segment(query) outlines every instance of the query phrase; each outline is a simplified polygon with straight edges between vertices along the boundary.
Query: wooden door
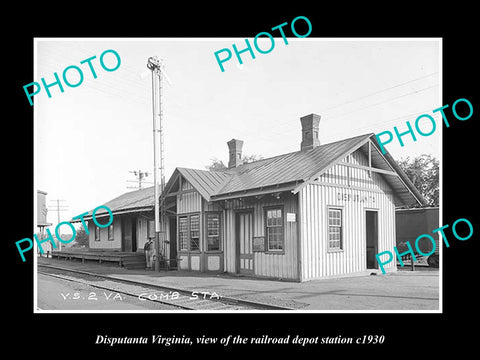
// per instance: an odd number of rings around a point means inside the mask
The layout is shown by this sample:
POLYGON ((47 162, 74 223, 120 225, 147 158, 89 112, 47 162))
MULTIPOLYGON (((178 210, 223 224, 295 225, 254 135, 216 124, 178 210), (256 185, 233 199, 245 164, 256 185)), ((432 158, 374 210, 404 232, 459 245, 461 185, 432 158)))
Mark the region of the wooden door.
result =
POLYGON ((123 217, 122 220, 122 251, 127 252, 131 252, 132 250, 132 219, 129 217, 123 217))
POLYGON ((169 220, 169 229, 170 251, 170 262, 169 264, 170 268, 177 268, 177 218, 175 217, 170 217, 169 220))
POLYGON ((376 258, 377 251, 378 247, 378 213, 375 211, 366 211, 366 245, 367 265, 367 269, 378 269, 378 264, 376 258))
POLYGON ((132 218, 131 221, 131 247, 130 251, 135 252, 137 251, 137 218, 132 218))
POLYGON ((253 274, 254 270, 254 257, 252 249, 253 231, 253 216, 251 212, 241 212, 236 214, 236 265, 237 273, 253 274))

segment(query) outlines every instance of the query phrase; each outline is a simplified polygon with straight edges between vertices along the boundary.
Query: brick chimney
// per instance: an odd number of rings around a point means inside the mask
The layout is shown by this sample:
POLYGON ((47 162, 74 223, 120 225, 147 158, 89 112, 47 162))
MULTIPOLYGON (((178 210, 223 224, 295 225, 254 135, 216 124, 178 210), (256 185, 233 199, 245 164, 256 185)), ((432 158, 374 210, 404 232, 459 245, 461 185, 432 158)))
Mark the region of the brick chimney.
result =
POLYGON ((241 140, 233 139, 229 141, 228 140, 227 144, 229 148, 229 157, 228 168, 233 168, 238 166, 242 164, 243 163, 242 158, 242 153, 243 141, 241 140))
POLYGON ((315 114, 311 114, 301 117, 300 119, 302 127, 302 135, 301 150, 309 150, 314 148, 320 145, 320 142, 318 136, 320 118, 320 115, 315 114))

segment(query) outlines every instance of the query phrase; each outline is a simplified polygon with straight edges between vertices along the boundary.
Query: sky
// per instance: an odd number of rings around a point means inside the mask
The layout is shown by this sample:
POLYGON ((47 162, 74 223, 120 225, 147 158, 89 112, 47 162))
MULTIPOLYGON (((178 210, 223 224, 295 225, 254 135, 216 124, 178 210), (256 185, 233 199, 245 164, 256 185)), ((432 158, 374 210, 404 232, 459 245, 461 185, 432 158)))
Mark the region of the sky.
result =
MULTIPOLYGON (((299 150, 301 139, 300 117, 313 113, 321 116, 319 132, 320 143, 324 144, 362 134, 406 129, 407 120, 413 125, 420 114, 429 114, 437 120, 437 129, 430 137, 417 136, 417 142, 405 135, 403 148, 396 139, 385 147, 395 159, 430 154, 440 159, 442 126, 441 116, 432 114, 432 110, 442 106, 442 87, 441 40, 437 38, 405 39, 288 38, 288 46, 279 38, 275 38, 275 46, 269 54, 261 54, 254 49, 256 58, 252 59, 248 52, 242 54, 243 66, 234 56, 224 64, 225 72, 220 71, 213 52, 236 45, 240 49, 245 47, 245 38, 207 38, 203 39, 161 38, 108 38, 96 39, 36 38, 35 45, 34 82, 44 78, 47 84, 54 82, 54 71, 61 78, 65 68, 72 65, 82 68, 84 79, 78 87, 68 87, 63 83, 64 93, 56 86, 50 87, 51 99, 43 88, 34 98, 35 146, 34 168, 36 189, 47 191, 48 221, 55 226, 57 222, 54 199, 62 199, 66 210, 60 213, 61 221, 69 221, 73 216, 86 212, 128 191, 128 186, 135 186, 133 170, 153 172, 153 148, 151 74, 146 66, 148 57, 154 56, 163 59, 170 83, 163 82, 163 103, 165 171, 167 181, 177 166, 204 169, 214 158, 228 163, 227 141, 233 138, 244 140, 243 153, 260 155, 265 158, 299 150), (99 62, 100 54, 109 49, 115 50, 121 58, 119 69, 109 72, 103 70, 99 62), (92 63, 98 77, 94 79, 88 65, 79 63, 95 55, 92 63)), ((107 53, 104 58, 107 67, 115 67, 114 55, 107 53)), ((74 71, 68 71, 68 78, 71 83, 79 82, 74 71)), ((261 49, 268 49, 271 43, 267 40, 258 42, 261 49)), ((426 132, 431 126, 426 122, 419 125, 426 132)), ((153 181, 153 174, 145 179, 153 181)))

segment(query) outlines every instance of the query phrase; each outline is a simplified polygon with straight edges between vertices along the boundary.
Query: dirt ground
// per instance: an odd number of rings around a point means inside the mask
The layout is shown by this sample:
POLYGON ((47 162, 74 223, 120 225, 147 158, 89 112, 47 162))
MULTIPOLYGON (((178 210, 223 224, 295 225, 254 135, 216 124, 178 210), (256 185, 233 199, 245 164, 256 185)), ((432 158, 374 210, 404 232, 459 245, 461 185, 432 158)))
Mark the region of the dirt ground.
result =
POLYGON ((371 275, 367 274, 337 278, 331 278, 302 282, 297 282, 269 280, 247 277, 238 277, 222 274, 218 275, 199 273, 171 271, 167 272, 157 272, 142 270, 129 270, 116 266, 107 266, 92 262, 81 262, 47 259, 42 258, 38 263, 48 263, 59 266, 104 274, 115 278, 133 280, 172 288, 203 292, 215 293, 221 296, 244 299, 282 306, 286 306, 295 310, 322 311, 384 311, 388 312, 397 310, 420 311, 438 311, 440 304, 440 284, 439 269, 417 266, 413 272, 406 266, 393 273, 371 275))

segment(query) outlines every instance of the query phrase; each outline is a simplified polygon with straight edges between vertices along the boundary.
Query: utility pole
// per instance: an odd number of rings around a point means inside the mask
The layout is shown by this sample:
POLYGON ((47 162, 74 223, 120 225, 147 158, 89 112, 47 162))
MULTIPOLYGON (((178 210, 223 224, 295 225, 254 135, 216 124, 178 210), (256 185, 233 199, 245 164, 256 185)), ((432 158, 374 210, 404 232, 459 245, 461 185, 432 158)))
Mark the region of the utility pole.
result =
POLYGON ((155 56, 148 58, 147 67, 152 73, 152 98, 153 120, 153 140, 154 162, 154 186, 155 208, 155 246, 156 250, 155 271, 160 271, 160 245, 162 245, 163 255, 165 255, 166 223, 165 196, 164 192, 165 186, 164 163, 163 121, 162 88, 162 80, 163 76, 170 82, 163 69, 163 61, 155 56), (160 189, 158 182, 160 176, 160 189), (158 172, 160 169, 160 175, 158 172))
POLYGON ((136 171, 136 170, 132 171, 129 171, 129 172, 134 174, 137 178, 137 180, 127 180, 127 182, 138 182, 138 187, 134 186, 129 186, 126 188, 135 189, 140 189, 144 188, 142 186, 143 183, 151 183, 144 180, 144 178, 149 176, 149 174, 148 172, 144 172, 140 170, 136 171))
MULTIPOLYGON (((60 199, 56 199, 54 200, 50 200, 51 202, 55 202, 57 207, 53 208, 47 210, 52 210, 57 212, 57 226, 60 222, 60 212, 68 210, 67 205, 61 205, 60 202, 64 202, 67 200, 60 199)), ((62 248, 62 243, 59 239, 58 244, 59 242, 59 249, 61 252, 62 248)))

